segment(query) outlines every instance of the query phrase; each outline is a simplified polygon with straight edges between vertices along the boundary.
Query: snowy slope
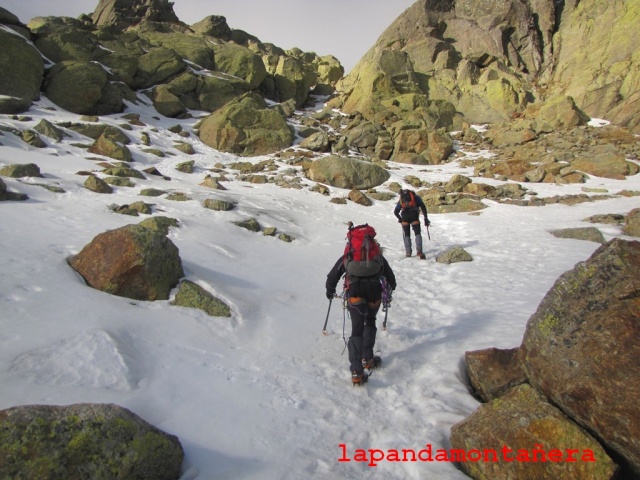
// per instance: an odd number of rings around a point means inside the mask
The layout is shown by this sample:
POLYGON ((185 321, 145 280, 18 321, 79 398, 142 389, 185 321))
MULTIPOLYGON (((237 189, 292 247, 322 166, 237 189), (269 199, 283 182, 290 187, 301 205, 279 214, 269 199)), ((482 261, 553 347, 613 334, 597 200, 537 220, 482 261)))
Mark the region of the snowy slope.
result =
MULTIPOLYGON (((520 344, 527 320, 558 276, 592 254, 598 244, 554 237, 547 232, 556 228, 586 226, 582 219, 595 214, 626 213, 640 204, 637 198, 618 198, 572 206, 520 207, 492 203, 479 214, 432 215, 431 242, 425 237, 427 262, 404 258, 400 228, 392 213, 394 202, 377 202, 371 207, 333 204, 318 193, 236 181, 225 182, 226 191, 214 191, 198 185, 215 164, 246 160, 212 150, 191 136, 197 154, 156 157, 140 152, 141 145, 131 145, 136 169, 154 166, 172 181, 150 176, 132 188, 116 188, 113 195, 99 195, 84 189, 78 171, 96 169, 96 160, 71 143, 89 142, 78 135, 43 149, 31 148, 7 132, 0 139, 0 164, 38 163, 45 178, 4 179, 10 189, 30 195, 27 202, 0 202, 0 408, 29 404, 69 404, 83 402, 112 402, 127 407, 158 427, 179 437, 186 451, 183 479, 298 479, 302 478, 467 479, 451 463, 381 462, 375 468, 361 462, 340 462, 343 444, 351 458, 355 449, 394 449, 449 448, 449 428, 478 407, 461 378, 461 360, 465 351, 492 347, 510 348, 520 344), (87 287, 65 261, 99 233, 144 219, 115 214, 107 207, 139 200, 154 203, 154 214, 177 218, 182 226, 169 235, 178 247, 187 277, 223 299, 234 309, 232 318, 214 318, 196 310, 171 306, 169 301, 145 302, 112 296, 87 287), (398 281, 386 333, 379 331, 377 346, 382 352, 384 367, 373 374, 367 388, 351 388, 343 337, 343 310, 336 300, 331 307, 327 337, 320 334, 329 304, 323 291, 326 274, 342 252, 348 221, 373 224, 398 281), (297 238, 291 244, 238 228, 231 222, 251 217, 297 238), (451 265, 436 264, 435 255, 454 245, 463 245, 475 261, 451 265), (149 186, 187 194, 195 200, 179 202, 136 195, 149 186), (239 207, 229 212, 214 212, 201 206, 206 197, 237 201, 239 207), (196 159, 196 173, 186 175, 175 170, 176 163, 196 159), (67 193, 51 193, 37 183, 61 186, 67 193)), ((136 144, 143 130, 149 133, 154 147, 170 150, 175 140, 186 140, 164 129, 178 123, 190 131, 196 120, 152 119, 156 112, 132 105, 127 113, 137 112, 148 125, 128 132, 136 144)), ((401 182, 407 173, 432 181, 472 172, 454 162, 443 166, 393 165, 391 181, 401 182)), ((0 123, 26 129, 42 119, 79 121, 77 116, 54 110, 44 98, 23 123, 2 115, 0 123)), ((640 190, 640 174, 623 181, 592 178, 586 186, 606 188, 613 194, 623 189, 640 190)), ((541 196, 580 193, 582 185, 527 185, 541 196)), ((598 225, 607 239, 622 236, 618 226, 598 225)), ((125 121, 113 115, 100 120, 117 126, 125 121)), ((281 170, 300 169, 277 160, 281 170)), ((348 193, 333 188, 334 196, 348 193)))

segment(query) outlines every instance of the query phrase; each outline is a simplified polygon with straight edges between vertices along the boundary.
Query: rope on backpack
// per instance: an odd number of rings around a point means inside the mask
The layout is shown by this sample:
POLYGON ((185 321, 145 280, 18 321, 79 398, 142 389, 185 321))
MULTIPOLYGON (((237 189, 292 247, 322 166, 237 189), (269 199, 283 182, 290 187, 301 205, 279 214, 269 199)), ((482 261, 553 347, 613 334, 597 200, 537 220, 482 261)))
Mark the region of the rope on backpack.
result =
POLYGON ((388 282, 386 278, 382 275, 379 277, 382 289, 382 298, 381 296, 382 304, 382 309, 385 313, 385 317, 383 323, 383 331, 386 331, 388 310, 389 310, 391 306, 392 296, 392 292, 388 282))

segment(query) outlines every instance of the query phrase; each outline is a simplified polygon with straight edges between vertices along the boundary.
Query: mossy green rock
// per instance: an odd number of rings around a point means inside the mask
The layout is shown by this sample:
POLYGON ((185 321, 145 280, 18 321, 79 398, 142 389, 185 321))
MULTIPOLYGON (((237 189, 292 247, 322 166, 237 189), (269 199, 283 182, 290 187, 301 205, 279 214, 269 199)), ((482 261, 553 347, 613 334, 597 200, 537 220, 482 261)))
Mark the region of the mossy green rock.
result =
POLYGON ((258 221, 254 218, 250 218, 242 221, 236 222, 233 223, 240 227, 248 230, 254 232, 258 232, 261 230, 261 226, 258 221))
POLYGON ((599 229, 595 227, 578 227, 574 228, 570 228, 555 230, 550 233, 559 238, 584 240, 602 244, 605 243, 605 239, 599 229))
POLYGON ((7 165, 1 168, 0 169, 0 176, 13 177, 11 178, 34 177, 42 177, 39 167, 36 164, 30 163, 26 164, 15 164, 7 165))
POLYGON ((385 182, 390 178, 390 174, 384 168, 372 163, 352 158, 335 156, 329 156, 315 161, 311 164, 309 169, 306 174, 308 178, 314 181, 345 189, 366 189, 375 187, 385 182))
POLYGON ((169 232, 169 228, 179 226, 178 220, 170 217, 160 216, 154 216, 143 221, 138 224, 141 227, 147 228, 161 232, 165 237, 169 232))
POLYGON ((158 480, 175 480, 179 478, 184 452, 178 438, 166 433, 151 425, 129 410, 113 404, 78 404, 67 406, 56 406, 40 405, 14 407, 0 411, 0 478, 19 480, 43 479, 56 480, 81 480, 89 478, 99 480, 119 478, 158 480))
POLYGON ((206 199, 203 203, 204 207, 216 211, 227 211, 231 210, 236 207, 233 202, 217 199, 206 199))
POLYGON ((193 282, 187 280, 183 280, 180 285, 178 290, 172 303, 173 305, 199 309, 211 316, 224 317, 231 317, 231 310, 223 301, 217 298, 201 287, 193 282))
POLYGON ((113 193, 112 187, 104 180, 94 175, 90 175, 84 182, 84 187, 96 193, 107 194, 113 193))
POLYGON ((0 30, 0 70, 0 113, 9 114, 22 112, 28 109, 32 101, 39 98, 42 79, 44 72, 44 61, 37 49, 23 38, 8 30, 0 30))
POLYGON ((263 99, 258 94, 248 94, 228 104, 206 118, 200 127, 200 139, 206 144, 215 149, 244 156, 253 156, 274 153, 290 146, 294 137, 284 117, 274 109, 268 109, 263 99))
POLYGON ((217 69, 228 74, 245 80, 247 83, 248 90, 254 90, 263 82, 267 75, 266 69, 261 57, 256 54, 244 46, 223 42, 217 42, 214 46, 215 58, 217 69))

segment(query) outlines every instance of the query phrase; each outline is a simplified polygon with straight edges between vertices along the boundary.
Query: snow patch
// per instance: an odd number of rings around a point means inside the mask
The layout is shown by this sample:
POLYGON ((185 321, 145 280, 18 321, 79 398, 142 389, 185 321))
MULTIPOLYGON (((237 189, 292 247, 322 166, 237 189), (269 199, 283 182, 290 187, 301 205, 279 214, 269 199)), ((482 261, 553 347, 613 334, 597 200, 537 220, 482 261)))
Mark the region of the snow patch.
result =
POLYGON ((127 360, 128 356, 117 340, 104 330, 95 332, 87 332, 74 336, 40 349, 30 351, 15 358, 10 367, 10 371, 19 375, 26 380, 39 384, 54 386, 78 386, 102 388, 117 390, 132 390, 136 388, 138 381, 133 374, 127 360))

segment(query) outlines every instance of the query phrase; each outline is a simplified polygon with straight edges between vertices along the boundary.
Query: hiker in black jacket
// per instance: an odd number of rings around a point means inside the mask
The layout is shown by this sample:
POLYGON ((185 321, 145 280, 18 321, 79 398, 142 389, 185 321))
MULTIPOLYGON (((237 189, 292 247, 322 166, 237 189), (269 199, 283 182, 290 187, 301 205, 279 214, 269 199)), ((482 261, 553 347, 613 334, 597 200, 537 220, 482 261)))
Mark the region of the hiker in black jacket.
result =
POLYGON ((394 215, 398 218, 398 222, 402 224, 404 247, 405 247, 406 257, 411 257, 412 253, 411 235, 410 228, 412 228, 415 236, 416 251, 417 255, 421 260, 426 258, 423 252, 423 248, 419 215, 421 210, 424 217, 424 225, 427 227, 431 224, 428 218, 426 206, 419 195, 412 191, 407 189, 400 190, 400 198, 394 210, 394 215))
POLYGON ((374 355, 374 348, 377 330, 376 323, 376 316, 381 305, 383 290, 383 282, 388 282, 386 287, 392 292, 396 287, 396 280, 393 271, 385 258, 379 252, 378 256, 380 267, 377 274, 366 276, 357 276, 349 273, 348 262, 345 254, 339 258, 327 276, 326 285, 326 294, 329 299, 334 298, 336 291, 336 287, 340 279, 345 275, 345 299, 352 325, 351 335, 348 341, 349 358, 353 384, 364 384, 368 379, 368 374, 363 370, 375 368, 380 365, 381 361, 380 357, 374 355))

